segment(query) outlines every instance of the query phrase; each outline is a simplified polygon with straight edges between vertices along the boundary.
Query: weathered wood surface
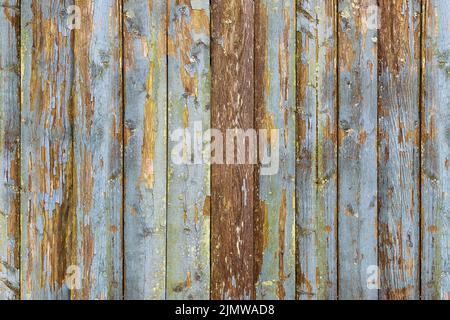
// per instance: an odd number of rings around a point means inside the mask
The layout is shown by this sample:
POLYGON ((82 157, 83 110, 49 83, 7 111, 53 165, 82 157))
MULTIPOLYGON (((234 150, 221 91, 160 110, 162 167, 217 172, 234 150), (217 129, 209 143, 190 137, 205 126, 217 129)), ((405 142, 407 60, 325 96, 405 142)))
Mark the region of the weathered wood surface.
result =
POLYGON ((255 78, 255 96, 256 128, 266 130, 266 134, 269 139, 267 145, 259 145, 274 162, 270 163, 260 158, 258 201, 255 211, 255 259, 256 299, 295 299, 295 79, 295 1, 287 1, 255 1, 255 78), (271 130, 279 130, 273 137, 271 130), (272 158, 279 153, 279 161, 272 158))
POLYGON ((68 235, 73 239, 71 245, 74 246, 70 263, 80 268, 81 282, 81 290, 72 290, 72 298, 81 299, 122 299, 123 262, 122 253, 123 158, 122 48, 122 9, 120 0, 76 0, 75 4, 81 9, 81 28, 74 31, 74 69, 73 98, 73 156, 74 184, 72 189, 73 195, 73 204, 68 208, 75 210, 74 225, 70 225, 71 229, 67 229, 68 235))
POLYGON ((302 299, 335 299, 337 295, 337 129, 337 44, 336 40, 337 28, 337 1, 320 0, 299 0, 297 4, 297 93, 296 153, 297 169, 296 178, 297 272, 297 298, 302 299))
POLYGON ((378 43, 379 100, 378 117, 379 128, 378 171, 379 209, 379 259, 381 282, 380 299, 419 299, 419 269, 420 223, 419 211, 420 203, 419 163, 420 125, 419 112, 421 7, 419 0, 383 0, 379 2, 381 22, 378 43))
POLYGON ((167 237, 167 299, 210 299, 210 166, 203 158, 203 133, 210 128, 210 14, 209 1, 171 0, 169 8, 168 53, 168 111, 168 128, 171 135, 168 145, 169 155, 167 217, 168 222, 167 237), (180 157, 181 163, 174 161, 175 157, 180 157))
POLYGON ((120 1, 81 1, 22 1, 22 143, 21 176, 23 192, 21 198, 22 217, 21 284, 22 299, 121 299, 122 292, 122 147, 121 10, 120 1), (67 13, 70 5, 78 5, 81 10, 81 30, 70 30, 67 26, 67 13))
POLYGON ((158 1, 136 0, 0 0, 0 299, 418 299, 450 299, 450 206, 449 201, 450 55, 449 2, 442 0, 232 0, 228 1, 182 0, 158 1), (80 28, 69 29, 74 5, 80 9, 80 28), (273 160, 279 150, 278 170, 269 173, 264 153, 273 160), (278 140, 268 132, 255 136, 251 129, 278 129, 278 140), (234 155, 234 144, 246 147, 245 164, 239 163, 244 152, 234 155))
POLYGON ((423 10, 423 60, 422 125, 422 161, 421 165, 422 195, 422 265, 421 276, 422 299, 441 299, 450 300, 450 167, 450 19, 449 15, 450 7, 450 1, 425 0, 423 10))
POLYGON ((21 4, 21 44, 22 58, 21 85, 22 89, 21 168, 22 191, 21 196, 21 295, 22 299, 68 299, 70 293, 64 282, 67 269, 70 263, 74 243, 69 235, 72 228, 77 228, 74 221, 75 207, 71 197, 72 191, 73 146, 72 142, 71 103, 74 57, 72 45, 74 36, 65 26, 66 21, 62 15, 68 2, 62 0, 47 2, 24 0, 21 4))
POLYGON ((124 56, 125 90, 125 193, 126 204, 124 220, 125 274, 125 299, 164 299, 166 291, 166 218, 167 120, 167 63, 166 59, 167 29, 167 5, 165 1, 127 0, 124 4, 124 56))
POLYGON ((16 299, 20 297, 19 271, 20 267, 20 209, 20 90, 20 2, 15 0, 1 0, 0 5, 0 125, 0 300, 11 299, 16 299))
POLYGON ((339 44, 338 60, 339 70, 339 199, 339 228, 339 299, 378 299, 377 283, 366 284, 372 267, 378 267, 377 232, 377 31, 376 0, 339 0, 338 33, 339 44))
MULTIPOLYGON (((254 166, 250 164, 222 164, 214 163, 211 170, 211 299, 248 299, 254 297, 254 245, 253 230, 254 190, 254 166)), ((226 1, 212 0, 211 5, 212 41, 211 45, 212 63, 211 116, 212 127, 225 133, 227 129, 250 129, 254 127, 254 2, 250 0, 234 0, 226 1)))

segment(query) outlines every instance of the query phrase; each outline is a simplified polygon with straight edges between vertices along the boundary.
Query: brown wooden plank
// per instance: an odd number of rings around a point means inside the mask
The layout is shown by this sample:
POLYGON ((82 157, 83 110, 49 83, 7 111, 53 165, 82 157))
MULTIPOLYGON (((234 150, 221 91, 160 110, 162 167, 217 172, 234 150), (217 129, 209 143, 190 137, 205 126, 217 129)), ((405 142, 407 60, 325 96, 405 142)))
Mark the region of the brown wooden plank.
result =
MULTIPOLYGON (((213 299, 246 299, 254 296, 253 251, 254 165, 250 164, 233 165, 216 163, 212 165, 211 182, 211 221, 212 225, 211 254, 212 264, 211 295, 213 299)), ((212 87, 211 106, 212 128, 219 129, 224 136, 227 129, 249 129, 254 127, 254 85, 253 62, 254 24, 254 3, 250 0, 234 0, 226 1, 212 0, 211 5, 212 37, 212 87)))
POLYGON ((379 213, 379 259, 381 279, 380 299, 417 299, 419 295, 419 248, 420 244, 419 213, 419 129, 420 125, 419 116, 420 41, 421 8, 419 0, 379 0, 381 23, 378 42, 379 60, 378 64, 379 80, 379 155, 378 159, 379 213))

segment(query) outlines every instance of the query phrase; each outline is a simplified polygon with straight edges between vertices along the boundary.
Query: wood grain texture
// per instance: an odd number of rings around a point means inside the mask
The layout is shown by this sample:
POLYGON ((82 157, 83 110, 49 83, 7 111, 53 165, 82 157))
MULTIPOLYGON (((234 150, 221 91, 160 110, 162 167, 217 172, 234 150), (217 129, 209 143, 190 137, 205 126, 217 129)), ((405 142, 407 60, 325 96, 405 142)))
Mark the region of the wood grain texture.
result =
POLYGON ((169 144, 168 194, 167 211, 168 228, 167 243, 167 299, 209 299, 210 291, 210 166, 203 158, 203 133, 210 128, 210 14, 208 1, 171 0, 169 7, 168 52, 168 84, 169 112, 168 116, 169 144), (177 155, 178 146, 185 150, 181 155, 177 155), (175 160, 176 155, 183 159, 181 163, 175 160))
POLYGON ((278 130, 276 141, 268 140, 267 146, 261 144, 261 134, 259 148, 272 157, 279 155, 279 163, 263 164, 264 159, 260 159, 259 181, 258 198, 259 203, 256 207, 255 224, 255 257, 256 299, 295 299, 295 88, 295 1, 255 1, 255 97, 256 127, 260 130, 266 130, 267 137, 272 137, 270 130, 278 130))
POLYGON ((0 60, 0 300, 11 300, 20 298, 20 285, 19 281, 20 259, 20 148, 20 16, 20 2, 15 0, 1 0, 0 5, 0 60))
MULTIPOLYGON (((212 164, 211 183, 211 294, 212 299, 248 299, 254 297, 254 272, 253 221, 254 199, 254 164, 219 164, 212 164)), ((224 1, 212 0, 211 5, 212 37, 211 53, 212 57, 212 108, 211 112, 212 127, 221 131, 224 136, 227 130, 254 128, 254 74, 253 69, 254 57, 254 2, 250 0, 236 0, 224 1)))
POLYGON ((339 217, 339 299, 378 299, 377 283, 367 284, 370 268, 378 265, 377 240, 377 80, 377 33, 376 0, 339 0, 339 23, 338 27, 339 51, 338 55, 339 73, 339 217))
POLYGON ((166 59, 167 29, 167 4, 163 1, 129 0, 124 2, 125 108, 125 195, 126 200, 125 217, 125 299, 164 299, 166 290, 166 220, 167 118, 167 63, 166 59))
POLYGON ((0 0, 0 299, 369 299, 450 299, 450 21, 448 0, 167 0, 0 0), (69 28, 73 18, 81 18, 80 28, 69 28))
POLYGON ((297 110, 296 127, 297 131, 296 162, 296 201, 297 281, 297 298, 302 299, 335 299, 337 295, 337 101, 337 46, 336 41, 337 23, 337 1, 301 0, 297 2, 297 110))
POLYGON ((450 1, 426 0, 423 7, 424 20, 423 31, 423 89, 422 94, 423 104, 421 112, 422 116, 422 161, 421 165, 422 193, 422 264, 421 277, 422 299, 443 299, 450 300, 450 174, 450 30, 450 1))
POLYGON ((80 29, 74 31, 74 53, 75 59, 73 97, 73 105, 74 127, 73 131, 74 165, 73 208, 76 212, 75 224, 70 235, 76 239, 71 264, 79 267, 81 275, 81 290, 72 291, 72 298, 81 299, 122 299, 122 209, 123 191, 122 134, 123 130, 122 81, 121 0, 78 0, 74 2, 81 10, 82 23, 80 29))
POLYGON ((21 207, 21 224, 22 228, 21 243, 21 298, 26 299, 68 299, 69 291, 64 281, 71 250, 69 231, 73 226, 73 211, 71 195, 72 177, 72 127, 70 116, 73 64, 72 35, 65 27, 65 20, 62 14, 69 3, 65 1, 55 1, 45 2, 26 0, 22 2, 21 13, 22 39, 22 86, 21 177, 22 182, 21 207))
POLYGON ((419 112, 420 45, 421 8, 418 0, 381 0, 380 5, 381 25, 378 42, 379 58, 378 64, 379 80, 379 155, 378 159, 379 217, 379 259, 381 278, 380 299, 417 299, 419 295, 419 256, 420 236, 419 205, 419 129, 420 125, 419 112))

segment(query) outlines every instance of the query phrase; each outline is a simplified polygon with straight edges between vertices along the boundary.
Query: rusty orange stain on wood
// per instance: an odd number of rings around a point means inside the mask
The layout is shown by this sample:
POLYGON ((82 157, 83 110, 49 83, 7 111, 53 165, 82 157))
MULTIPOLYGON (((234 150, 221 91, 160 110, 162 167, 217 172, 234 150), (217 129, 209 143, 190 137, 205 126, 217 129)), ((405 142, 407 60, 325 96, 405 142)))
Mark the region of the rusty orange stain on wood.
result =
POLYGON ((406 286, 408 287, 400 288, 388 288, 386 294, 388 300, 404 300, 408 298, 412 293, 414 289, 414 287, 412 286, 406 286))
POLYGON ((367 137, 367 133, 364 129, 360 129, 359 133, 358 134, 358 141, 360 145, 363 145, 366 141, 367 137))
POLYGON ((211 196, 207 195, 209 196, 206 196, 205 201, 204 203, 202 212, 204 216, 210 216, 211 210, 211 196))
POLYGON ((155 103, 153 96, 154 86, 154 75, 155 61, 152 61, 149 69, 147 81, 147 95, 144 110, 144 136, 142 148, 142 157, 141 180, 148 189, 153 189, 154 181, 154 165, 153 167, 156 134, 155 125, 156 110, 155 103))
POLYGON ((191 286, 191 272, 189 271, 187 272, 186 281, 186 288, 190 288, 191 286))

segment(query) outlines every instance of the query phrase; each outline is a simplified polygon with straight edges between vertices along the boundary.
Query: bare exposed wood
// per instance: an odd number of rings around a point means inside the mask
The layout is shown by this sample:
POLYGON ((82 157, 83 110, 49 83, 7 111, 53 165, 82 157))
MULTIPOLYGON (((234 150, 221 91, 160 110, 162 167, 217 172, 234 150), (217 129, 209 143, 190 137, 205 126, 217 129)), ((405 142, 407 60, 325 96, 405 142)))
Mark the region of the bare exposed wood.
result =
POLYGON ((379 218, 379 259, 381 279, 380 299, 417 299, 419 295, 419 250, 420 242, 419 219, 419 100, 420 52, 420 31, 421 15, 420 0, 381 0, 379 4, 380 8, 381 22, 378 42, 379 102, 379 150, 378 154, 379 218))
MULTIPOLYGON (((252 164, 216 164, 212 164, 211 181, 212 186, 211 195, 211 256, 212 262, 211 278, 211 295, 213 299, 246 299, 254 297, 253 252, 254 168, 252 164)), ((212 57, 212 127, 218 129, 224 136, 227 129, 249 129, 254 127, 254 84, 253 61, 254 25, 254 2, 250 0, 236 0, 224 1, 212 0, 211 5, 212 37, 211 53, 212 57)))

